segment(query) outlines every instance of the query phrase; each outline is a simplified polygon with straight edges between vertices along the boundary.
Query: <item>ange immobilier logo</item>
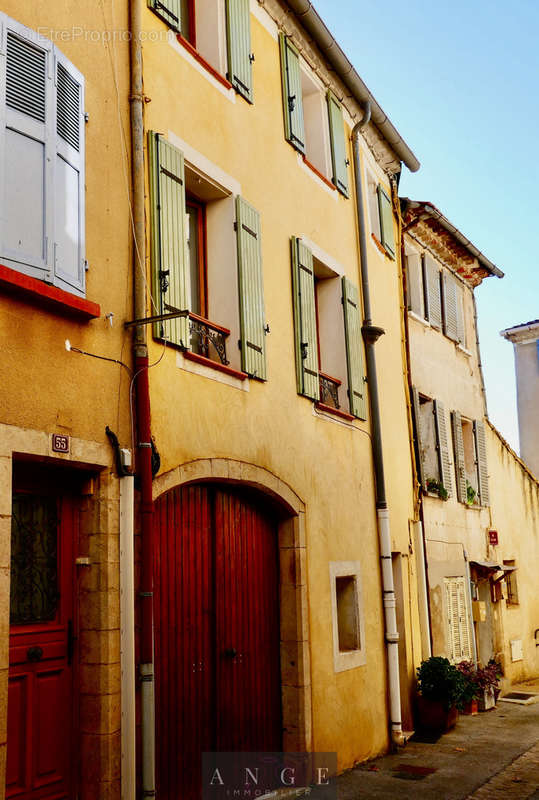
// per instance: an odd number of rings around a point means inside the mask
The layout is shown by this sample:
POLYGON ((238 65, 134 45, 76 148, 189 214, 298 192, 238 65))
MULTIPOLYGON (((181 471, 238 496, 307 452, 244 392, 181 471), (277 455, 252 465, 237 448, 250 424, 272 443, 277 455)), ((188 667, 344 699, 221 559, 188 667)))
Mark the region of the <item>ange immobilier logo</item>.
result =
POLYGON ((336 784, 337 762, 336 753, 269 753, 265 752, 243 753, 212 753, 203 753, 202 762, 202 800, 231 800, 235 798, 251 799, 270 797, 280 790, 287 790, 287 797, 309 795, 317 800, 337 800, 337 788, 336 784))

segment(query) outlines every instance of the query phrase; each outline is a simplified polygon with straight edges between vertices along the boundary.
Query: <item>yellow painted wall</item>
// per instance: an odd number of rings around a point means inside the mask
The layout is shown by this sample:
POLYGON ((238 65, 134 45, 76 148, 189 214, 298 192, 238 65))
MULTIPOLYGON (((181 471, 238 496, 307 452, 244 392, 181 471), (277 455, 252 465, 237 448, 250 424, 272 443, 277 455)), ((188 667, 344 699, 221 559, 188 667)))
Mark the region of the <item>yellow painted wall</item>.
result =
POLYGON ((498 532, 499 546, 489 548, 489 559, 500 561, 506 559, 515 560, 519 605, 510 605, 504 600, 498 601, 502 618, 503 644, 501 652, 507 683, 515 683, 539 675, 539 648, 533 632, 539 627, 539 596, 537 590, 537 565, 539 561, 539 484, 530 475, 504 441, 491 426, 487 426, 487 446, 489 469, 489 482, 491 497, 492 525, 498 532), (510 640, 522 640, 524 660, 512 662, 510 640))
MULTIPOLYGON (((162 457, 162 473, 195 458, 228 457, 266 468, 291 486, 305 504, 308 572, 314 750, 338 751, 340 769, 380 752, 387 744, 385 654, 369 423, 356 421, 352 426, 314 414, 312 402, 296 394, 290 248, 291 235, 307 236, 341 265, 349 278, 359 285, 358 250, 354 202, 329 189, 298 163, 297 154, 284 138, 278 42, 252 14, 252 48, 255 53, 253 106, 236 95, 232 103, 173 46, 163 41, 143 45, 145 92, 150 101, 145 108, 145 129, 177 136, 241 184, 241 195, 261 212, 265 305, 271 333, 267 338, 268 382, 249 381, 247 392, 177 367, 177 351, 168 347, 159 365, 150 370, 152 430, 162 457), (361 561, 366 635, 367 665, 336 674, 333 665, 329 561, 361 561)), ((410 457, 404 396, 398 273, 395 262, 373 256, 370 264, 376 323, 388 330, 379 346, 379 367, 388 487, 395 549, 408 551, 408 520, 412 515, 410 457)), ((147 32, 167 29, 154 14, 146 10, 143 23, 147 32)), ((157 360, 163 352, 162 344, 150 342, 150 359, 157 360)))

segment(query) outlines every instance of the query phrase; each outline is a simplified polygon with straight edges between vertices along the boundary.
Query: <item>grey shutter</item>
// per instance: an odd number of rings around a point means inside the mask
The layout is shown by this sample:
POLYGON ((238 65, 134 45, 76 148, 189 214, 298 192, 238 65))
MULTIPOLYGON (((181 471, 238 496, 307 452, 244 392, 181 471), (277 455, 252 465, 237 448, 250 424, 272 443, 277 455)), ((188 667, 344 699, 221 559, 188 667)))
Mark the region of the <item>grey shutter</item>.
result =
POLYGON ((464 504, 467 500, 466 473, 465 466, 463 438, 461 414, 457 411, 452 411, 451 416, 455 462, 455 473, 457 493, 458 500, 464 504))
POLYGON ((55 283, 63 288, 64 283, 83 292, 85 280, 85 177, 84 78, 64 56, 57 51, 55 61, 56 95, 56 117, 55 121, 56 157, 54 167, 54 263, 55 283))
POLYGON ((483 422, 476 420, 474 423, 474 430, 477 458, 479 497, 481 505, 487 507, 490 503, 488 481, 488 474, 486 448, 486 440, 485 427, 483 422))
MULTIPOLYGON (((152 284, 154 300, 158 306, 158 313, 190 310, 189 260, 187 256, 186 233, 186 215, 183 153, 157 134, 149 131, 148 143, 149 149, 152 271, 153 279, 152 284)), ((190 347, 189 317, 179 317, 166 322, 157 324, 154 330, 157 336, 164 336, 172 342, 186 349, 190 347)))
POLYGON ((250 204, 238 196, 236 202, 239 289, 242 369, 251 377, 266 381, 265 324, 265 316, 263 286, 260 215, 250 204))
POLYGON ((319 372, 317 344, 317 332, 315 298, 315 289, 312 251, 299 239, 293 236, 291 240, 294 311, 295 341, 297 384, 298 393, 302 394, 315 400, 319 400, 319 372))
POLYGON ((347 357, 348 389, 350 413, 361 419, 366 419, 366 383, 363 353, 363 344, 361 332, 361 321, 359 289, 343 275, 342 284, 346 351, 347 357))
POLYGON ((55 155, 54 150, 55 133, 52 127, 54 96, 53 65, 53 45, 45 40, 36 44, 37 34, 14 21, 4 18, 5 22, 0 31, 4 56, 1 60, 2 73, 0 80, 5 93, 5 102, 0 110, 0 149, 3 165, 0 218, 0 254, 4 264, 39 279, 53 283, 52 265, 54 176, 55 155))
POLYGON ((412 409, 414 426, 416 443, 416 463, 419 482, 424 489, 426 487, 424 461, 425 463, 424 451, 424 447, 421 424, 420 403, 418 391, 416 387, 412 387, 412 409))
POLYGON ((148 6, 173 29, 179 32, 181 31, 181 0, 148 0, 148 6))
POLYGON ((342 106, 332 92, 328 90, 327 97, 332 163, 333 177, 333 182, 339 191, 348 198, 348 162, 346 152, 345 136, 343 114, 342 106))
POLYGON ((249 0, 226 0, 228 59, 228 79, 237 91, 250 102, 253 103, 252 63, 253 58, 251 51, 250 9, 249 0))
POLYGON ((279 36, 281 64, 283 107, 286 139, 301 153, 305 154, 305 140, 304 121, 299 53, 289 38, 281 32, 279 36))
POLYGON ((406 258, 407 293, 408 309, 422 318, 424 318, 424 305, 423 288, 421 256, 416 253, 410 253, 406 258))
POLYGON ((457 341, 464 347, 466 347, 465 321, 464 318, 464 293, 461 286, 457 286, 457 341))
POLYGON ((390 197, 386 193, 382 187, 378 184, 378 199, 381 235, 381 242, 389 254, 394 258, 395 256, 395 246, 394 223, 392 206, 390 197))
POLYGON ((441 301, 440 278, 440 271, 435 261, 429 255, 425 255, 425 262, 426 294, 428 320, 433 327, 441 329, 442 325, 442 312, 441 301))
POLYGON ((444 334, 454 341, 458 341, 457 328, 457 305, 458 301, 457 292, 457 284, 454 278, 449 274, 445 272, 443 274, 443 322, 444 334))
POLYGON ((438 455, 440 474, 441 481, 449 496, 451 496, 451 471, 445 412, 443 404, 437 400, 433 400, 436 428, 438 455))

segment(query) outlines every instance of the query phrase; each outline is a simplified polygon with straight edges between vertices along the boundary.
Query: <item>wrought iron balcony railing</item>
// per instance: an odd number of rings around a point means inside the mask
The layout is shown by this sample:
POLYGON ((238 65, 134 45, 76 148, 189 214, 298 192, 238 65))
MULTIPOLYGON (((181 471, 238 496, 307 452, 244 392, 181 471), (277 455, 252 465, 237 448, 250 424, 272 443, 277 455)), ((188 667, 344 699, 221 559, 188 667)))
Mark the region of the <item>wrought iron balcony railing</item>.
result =
POLYGON ((229 364, 226 353, 226 339, 230 334, 230 330, 221 326, 217 325, 202 317, 191 312, 189 315, 189 327, 192 351, 209 359, 214 361, 218 359, 220 363, 226 366, 229 364))
POLYGON ((320 372, 319 374, 320 402, 328 406, 338 409, 340 408, 338 393, 339 388, 342 382, 338 379, 332 377, 324 373, 320 372))

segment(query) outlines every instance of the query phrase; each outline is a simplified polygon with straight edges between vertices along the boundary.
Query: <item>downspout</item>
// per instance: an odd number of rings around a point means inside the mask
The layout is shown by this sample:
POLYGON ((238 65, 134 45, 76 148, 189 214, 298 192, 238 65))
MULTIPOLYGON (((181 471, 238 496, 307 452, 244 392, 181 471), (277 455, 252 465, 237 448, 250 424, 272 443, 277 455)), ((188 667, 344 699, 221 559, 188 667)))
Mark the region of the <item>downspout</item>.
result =
MULTIPOLYGON (((144 798, 155 796, 155 740, 153 606, 153 559, 152 520, 153 516, 150 411, 148 376, 148 354, 145 325, 140 325, 135 328, 134 348, 136 404, 137 452, 137 474, 140 483, 142 554, 140 590, 142 624, 139 672, 141 683, 142 792, 144 798)), ((145 254, 144 157, 143 83, 141 38, 142 22, 142 3, 138 0, 130 0, 130 90, 134 237, 133 270, 135 319, 146 317, 145 254)))
POLYGON ((389 513, 386 495, 383 456, 375 349, 375 343, 385 331, 373 325, 370 300, 367 245, 364 210, 359 138, 361 129, 370 121, 370 102, 365 105, 365 115, 354 127, 352 133, 354 160, 354 173, 356 188, 356 209, 358 221, 360 259, 364 317, 362 331, 365 342, 367 371, 372 431, 372 444, 375 479, 376 503, 382 578, 383 601, 385 620, 385 635, 388 671, 390 711, 391 739, 394 744, 403 744, 404 740, 402 729, 398 647, 399 637, 396 618, 396 604, 393 578, 389 513))

